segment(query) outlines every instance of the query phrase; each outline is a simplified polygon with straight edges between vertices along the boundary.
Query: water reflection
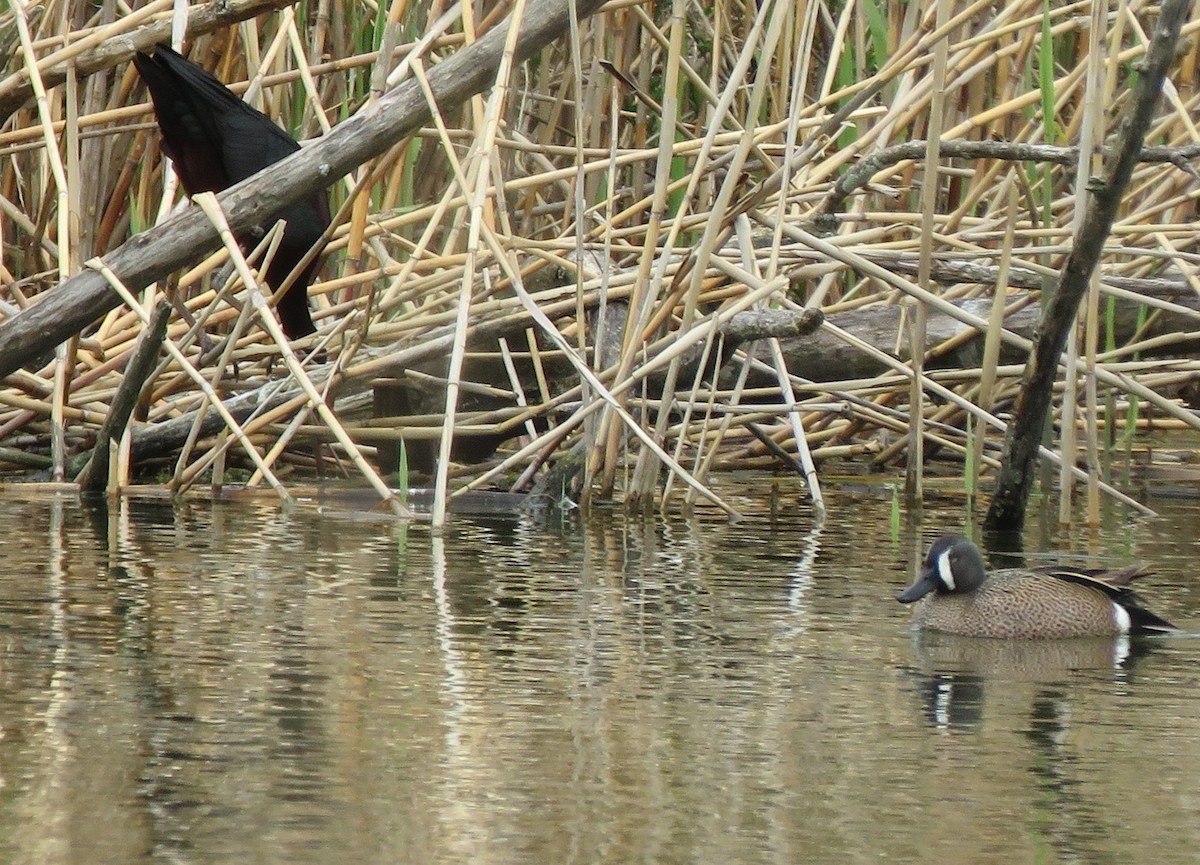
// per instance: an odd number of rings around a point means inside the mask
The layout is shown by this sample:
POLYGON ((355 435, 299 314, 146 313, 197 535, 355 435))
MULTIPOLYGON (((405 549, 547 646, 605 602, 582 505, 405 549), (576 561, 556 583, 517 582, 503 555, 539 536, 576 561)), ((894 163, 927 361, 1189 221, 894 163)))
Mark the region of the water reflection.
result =
POLYGON ((926 675, 917 675, 918 689, 924 705, 924 715, 927 722, 936 729, 944 731, 955 730, 965 731, 975 729, 982 722, 986 678, 968 673, 933 673, 926 675))
MULTIPOLYGON (((979 863, 1134 857, 1153 843, 1167 860, 1185 860, 1199 840, 1190 804, 1200 792, 1195 676, 1200 640, 1165 640, 1123 656, 1111 641, 1041 644, 914 639, 894 594, 927 541, 957 518, 932 512, 890 534, 889 502, 836 501, 829 508, 856 518, 817 527, 798 503, 732 525, 716 518, 631 519, 604 510, 582 518, 459 518, 443 540, 386 519, 280 510, 274 504, 133 502, 107 512, 66 499, 0 497, 0 558, 0 862, 610 862, 907 861, 928 856, 979 863)), ((1184 622, 1200 600, 1183 532, 1165 519, 1162 530, 1138 535, 1157 550, 1156 609, 1184 622)), ((1134 541, 1114 529, 1106 556, 1127 556, 1134 541)))
POLYGON ((791 574, 791 589, 789 595, 789 607, 796 614, 798 627, 804 628, 809 610, 808 595, 813 583, 820 546, 820 540, 824 524, 822 520, 815 523, 802 539, 797 560, 791 574))
POLYGON ((1018 681, 1050 686, 1068 683, 1083 671, 1111 676, 1113 682, 1124 681, 1139 658, 1153 651, 1153 639, 1131 640, 1127 637, 1021 641, 964 637, 930 632, 914 633, 913 648, 918 665, 911 672, 925 705, 924 715, 934 728, 966 730, 976 727, 984 717, 983 707, 990 681, 1000 681, 1003 688, 1018 681))
POLYGON ((1149 652, 1154 640, 1146 639, 1132 641, 1127 637, 1107 637, 1053 640, 1005 640, 963 637, 924 632, 914 636, 914 651, 923 669, 929 671, 961 671, 988 678, 1031 681, 1058 681, 1080 670, 1099 670, 1120 671, 1133 662, 1137 655, 1149 652))

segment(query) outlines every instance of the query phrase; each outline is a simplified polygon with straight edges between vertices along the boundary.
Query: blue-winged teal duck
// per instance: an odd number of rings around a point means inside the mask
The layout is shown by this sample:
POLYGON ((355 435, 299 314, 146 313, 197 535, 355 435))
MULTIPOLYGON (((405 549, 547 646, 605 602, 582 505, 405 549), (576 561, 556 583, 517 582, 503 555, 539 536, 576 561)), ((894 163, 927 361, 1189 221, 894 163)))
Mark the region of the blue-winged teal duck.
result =
POLYGON ((1144 572, 1139 565, 1115 571, 1056 568, 986 570, 984 559, 977 546, 965 537, 953 535, 939 538, 932 544, 918 580, 896 597, 902 604, 922 600, 914 615, 915 627, 966 636, 1009 638, 1060 638, 1173 632, 1177 628, 1142 607, 1142 601, 1127 585, 1144 572))

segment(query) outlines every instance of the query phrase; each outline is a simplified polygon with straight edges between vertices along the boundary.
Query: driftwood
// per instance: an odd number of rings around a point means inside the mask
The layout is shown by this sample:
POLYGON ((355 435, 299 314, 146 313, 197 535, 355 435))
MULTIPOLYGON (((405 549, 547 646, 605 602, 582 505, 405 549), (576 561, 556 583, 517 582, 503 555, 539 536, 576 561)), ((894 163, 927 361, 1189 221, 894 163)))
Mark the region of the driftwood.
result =
MULTIPOLYGON (((1102 288, 1143 296, 1149 299, 1173 299, 1181 296, 1194 298, 1197 294, 1186 279, 1177 273, 1166 273, 1153 277, 1128 277, 1103 272, 1098 279, 1102 288)), ((999 266, 960 259, 951 254, 935 254, 930 266, 930 280, 944 286, 960 284, 995 285, 999 282, 999 266)), ((863 250, 859 255, 896 273, 918 275, 919 262, 917 253, 863 250)), ((1008 270, 1007 280, 1009 287, 1037 290, 1053 285, 1059 275, 1057 271, 1043 274, 1015 265, 1008 270)))
MULTIPOLYGON (((452 326, 422 337, 407 351, 397 351, 397 345, 386 349, 386 355, 407 358, 407 369, 426 374, 417 388, 410 383, 399 388, 403 393, 377 397, 377 413, 392 417, 440 412, 443 391, 440 378, 445 372, 448 341, 454 334, 452 326)), ((731 351, 740 340, 775 336, 786 337, 815 330, 824 318, 817 309, 797 312, 753 311, 736 315, 719 330, 727 335, 731 351)), ((170 420, 134 430, 133 447, 138 460, 160 457, 184 445, 197 414, 190 412, 170 420)), ((240 423, 257 412, 279 406, 302 394, 298 385, 280 387, 277 380, 224 401, 224 405, 240 423)), ((508 315, 500 322, 482 322, 470 347, 471 351, 491 351, 500 337, 513 338, 522 335, 530 323, 525 317, 508 315)), ((482 458, 499 444, 524 429, 520 423, 506 424, 499 433, 471 437, 488 440, 476 449, 468 447, 458 453, 466 462, 482 458)), ((474 382, 495 387, 509 387, 503 369, 492 363, 476 363, 467 368, 468 377, 474 382)), ((375 386, 376 376, 347 378, 340 389, 339 407, 375 386)), ((488 398, 467 393, 464 410, 481 411, 516 405, 511 398, 488 398)), ((547 367, 557 389, 573 387, 573 367, 561 358, 547 367)), ((208 410, 202 422, 201 433, 206 436, 216 434, 223 425, 217 413, 208 410)), ((689 381, 702 357, 699 347, 682 360, 689 381)), ((536 391, 532 370, 521 370, 528 374, 527 392, 536 391)), ((329 374, 327 369, 314 370, 313 379, 320 382, 329 374)), ((661 389, 662 375, 651 378, 650 387, 661 389)), ((400 375, 406 370, 394 369, 388 375, 400 375)))
MULTIPOLYGON (((193 411, 166 421, 136 428, 131 436, 135 461, 163 456, 173 452, 184 446, 196 420, 197 412, 193 411)), ((238 423, 243 423, 253 416, 280 406, 302 393, 299 386, 286 389, 278 389, 278 383, 273 382, 258 389, 239 394, 223 401, 223 405, 238 423), (275 389, 268 397, 263 394, 275 389)), ((224 422, 217 413, 207 406, 200 427, 200 437, 214 436, 224 428, 224 422)))
MULTIPOLYGON (((431 109, 416 79, 409 79, 317 142, 217 196, 235 234, 262 223, 270 214, 323 188, 419 129, 431 116, 431 109)), ((99 272, 89 269, 69 279, 26 310, 0 324, 0 379, 76 333, 121 302, 118 296, 99 272)), ((126 286, 136 291, 218 247, 217 231, 198 208, 189 208, 172 219, 137 236, 104 257, 106 264, 126 286)), ((429 68, 426 79, 439 108, 448 110, 491 85, 504 53, 508 28, 501 24, 455 55, 429 68)), ((597 12, 605 0, 539 0, 525 7, 516 48, 516 60, 523 61, 567 30, 574 10, 581 19, 597 12)))
MULTIPOLYGON (((1073 166, 1078 164, 1080 148, 1016 142, 955 140, 938 142, 939 154, 942 158, 983 159, 1045 163, 1073 166)), ((826 217, 840 211, 847 198, 860 188, 866 186, 874 175, 886 168, 901 162, 924 159, 929 143, 919 139, 886 148, 861 160, 840 177, 816 210, 816 217, 826 217)), ((1170 163, 1196 177, 1198 173, 1190 166, 1190 161, 1200 158, 1200 144, 1180 147, 1142 147, 1137 158, 1140 162, 1170 163)))
MULTIPOLYGON (((827 331, 821 330, 808 337, 784 340, 783 349, 788 368, 797 375, 817 381, 867 378, 888 370, 886 365, 840 340, 827 331)), ((829 321, 872 345, 889 352, 902 361, 909 360, 910 353, 902 306, 880 305, 829 315, 829 321)), ((1145 329, 1144 338, 1173 334, 1178 336, 1168 345, 1142 354, 1174 355, 1200 348, 1200 297, 1191 293, 1174 300, 1174 305, 1196 312, 1163 312, 1145 329)), ((1032 341, 1042 316, 1036 297, 1019 291, 1009 297, 1008 307, 1018 307, 1006 316, 1004 329, 1017 336, 1032 341)), ((982 339, 970 339, 926 362, 927 369, 978 368, 982 360, 982 339)), ((938 311, 928 310, 924 351, 928 353, 947 341, 975 329, 938 311)), ((1138 328, 1139 304, 1133 300, 1120 299, 1115 302, 1114 337, 1118 346, 1133 337, 1138 328)), ((992 303, 990 297, 955 301, 953 305, 986 320, 992 303)), ((1009 343, 1001 351, 1001 363, 1023 363, 1028 354, 1009 343)), ((772 382, 774 378, 752 375, 752 381, 759 384, 772 382)))

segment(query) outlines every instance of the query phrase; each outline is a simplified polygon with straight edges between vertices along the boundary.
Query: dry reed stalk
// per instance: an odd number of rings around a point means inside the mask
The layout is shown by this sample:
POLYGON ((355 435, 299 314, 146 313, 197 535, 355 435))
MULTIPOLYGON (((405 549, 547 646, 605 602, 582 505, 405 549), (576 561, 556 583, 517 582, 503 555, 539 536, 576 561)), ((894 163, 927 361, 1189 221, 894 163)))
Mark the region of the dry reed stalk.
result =
MULTIPOLYGON (((1076 205, 1079 210, 1089 205, 1080 178, 1086 165, 1090 172, 1101 170, 1102 165, 1095 155, 1106 135, 1103 113, 1100 108, 1103 104, 1103 85, 1101 79, 1101 62, 1106 59, 1102 34, 1105 15, 1101 5, 1095 4, 1092 10, 1085 57, 1086 72, 1082 111, 1078 115, 1081 121, 1079 170, 1076 179, 1077 196, 1076 205)), ((1087 518, 1089 525, 1098 526, 1100 522, 1100 497, 1098 488, 1100 456, 1097 422, 1099 408, 1095 373, 1099 338, 1099 273, 1093 271, 1083 311, 1083 331, 1085 358, 1085 378, 1084 403, 1086 466, 1088 478, 1087 491, 1087 518)), ((1069 511, 1064 510, 1064 503, 1069 502, 1069 487, 1062 487, 1060 497, 1060 523, 1069 522, 1069 511)), ((1117 71, 1108 61, 1107 76, 1111 81, 1117 71)), ((1064 455, 1069 452, 1066 448, 1072 437, 1063 435, 1064 455)), ((1070 383, 1072 371, 1069 364, 1064 379, 1070 383)), ((1070 403, 1070 393, 1064 398, 1064 408, 1070 403)))
MULTIPOLYGON (((357 469, 397 516, 412 517, 411 513, 401 500, 391 492, 374 469, 358 450, 313 384, 306 371, 300 363, 275 319, 267 310, 266 303, 221 211, 212 193, 202 193, 192 198, 218 228, 230 256, 249 291, 249 296, 259 315, 260 320, 280 350, 284 361, 291 375, 304 391, 314 408, 339 442, 351 456, 357 469)), ((269 464, 265 458, 259 457, 255 451, 255 470, 274 484, 269 464)))
MULTIPOLYGON (((714 123, 709 127, 710 134, 728 111, 738 90, 737 85, 746 75, 754 58, 761 31, 765 53, 771 55, 782 36, 783 26, 792 8, 786 5, 782 7, 764 6, 759 9, 727 85, 715 110, 714 123)), ((693 326, 704 285, 704 274, 723 233, 723 220, 708 219, 702 238, 693 250, 694 258, 679 328, 685 332, 693 326)), ((719 213, 725 212, 733 200, 737 177, 750 156, 753 140, 750 136, 743 136, 729 166, 729 172, 718 188, 713 207, 719 213)), ((768 93, 769 76, 760 76, 755 80, 746 109, 747 116, 754 117, 760 112, 768 93)), ((635 472, 635 485, 641 477, 643 486, 639 494, 649 499, 656 475, 648 470, 647 454, 644 450, 635 472)), ((737 216, 734 223, 743 229, 743 257, 749 257, 749 223, 745 216, 737 216)), ((668 367, 664 389, 673 393, 680 370, 678 361, 668 367)), ((680 215, 687 208, 696 189, 694 182, 701 174, 695 171, 681 205, 680 215)), ((667 412, 659 412, 655 433, 661 440, 670 418, 667 412)), ((706 338, 705 353, 713 351, 712 336, 706 338)), ((689 399, 684 404, 685 417, 694 401, 689 399)), ((700 161, 704 161, 705 149, 701 148, 700 161)), ((699 383, 698 379, 693 385, 693 391, 699 383)))
MULTIPOLYGON (((660 148, 654 173, 653 202, 644 235, 645 240, 638 257, 637 278, 628 308, 629 312, 623 331, 624 337, 616 379, 623 381, 631 371, 640 341, 652 316, 654 300, 663 282, 665 257, 657 254, 668 201, 671 162, 669 149, 660 148)), ((683 26, 686 10, 684 0, 672 0, 670 18, 671 25, 665 65, 661 116, 658 131, 662 140, 674 142, 679 111, 677 96, 683 59, 683 26)), ((598 447, 591 449, 585 469, 587 480, 599 476, 599 496, 610 497, 615 487, 621 432, 614 416, 622 410, 626 394, 625 389, 617 389, 617 405, 602 412, 596 426, 598 447)), ((642 463, 641 477, 636 481, 640 495, 645 495, 647 485, 652 482, 646 464, 642 463)), ((669 233, 664 249, 675 248, 669 233)), ((650 26, 646 32, 653 33, 655 28, 650 26)))
MULTIPOLYGON (((165 345, 169 353, 173 354, 204 393, 209 402, 216 411, 221 414, 226 425, 240 441, 253 462, 262 467, 262 460, 257 450, 245 435, 233 417, 227 413, 218 395, 208 387, 207 383, 172 343, 166 340, 165 345)), ((94 259, 88 264, 101 272, 130 308, 140 310, 145 314, 137 300, 101 260, 94 259)), ((283 501, 290 501, 291 497, 284 486, 267 470, 266 475, 272 487, 283 501)), ((147 323, 149 319, 148 313, 146 319, 147 323)))
MULTIPOLYGON (((802 124, 800 107, 803 103, 803 82, 813 69, 812 53, 817 11, 816 4, 808 4, 803 22, 797 30, 798 48, 795 52, 799 61, 789 85, 789 99, 781 102, 790 105, 784 143, 784 158, 781 174, 781 188, 790 188, 793 171, 804 168, 797 157, 796 144, 802 124)), ((780 392, 785 400, 786 416, 818 520, 825 517, 824 499, 815 462, 809 448, 803 417, 798 409, 796 391, 790 378, 778 338, 770 340, 771 357, 780 392)), ((780 269, 779 250, 783 243, 783 220, 776 220, 773 229, 771 251, 766 273, 768 279, 777 276, 780 269)), ((721 439, 729 427, 725 422, 710 453, 708 465, 702 466, 702 471, 707 471, 715 460, 721 439)), ((744 362, 737 382, 733 405, 737 404, 736 394, 743 389, 750 364, 744 362)), ((807 306, 820 302, 810 297, 807 306)), ((780 79, 788 80, 785 71, 780 79)), ((764 299, 759 302, 760 307, 767 303, 764 299)))
MULTIPOLYGON (((623 415, 582 375, 564 383, 533 340, 527 374, 506 346, 497 355, 509 388, 543 407, 583 399, 565 410, 567 427, 531 437, 496 466, 528 473, 604 409, 588 459, 587 490, 608 496, 630 465, 638 466, 625 492, 629 501, 650 499, 662 460, 637 438, 623 451, 637 411, 654 416, 652 437, 678 460, 695 441, 699 479, 749 443, 723 404, 759 398, 771 375, 778 436, 820 443, 827 454, 881 452, 873 431, 894 428, 904 405, 926 442, 953 438, 932 424, 953 419, 959 408, 924 415, 903 373, 813 385, 768 346, 722 388, 683 387, 677 398, 692 408, 672 414, 670 401, 634 402, 650 376, 677 376, 684 349, 710 339, 718 320, 743 304, 800 305, 781 296, 790 272, 806 292, 799 302, 824 306, 829 314, 912 298, 990 335, 982 366, 954 373, 926 370, 918 383, 977 400, 1002 399, 1014 369, 998 365, 1000 341, 1019 350, 1026 341, 1000 330, 998 301, 988 321, 960 313, 946 301, 987 292, 976 285, 934 287, 919 275, 912 284, 866 254, 891 250, 933 261, 945 254, 1044 275, 1064 256, 1075 204, 1061 169, 1032 171, 997 160, 898 164, 878 172, 826 236, 805 223, 842 167, 896 141, 939 138, 934 106, 944 108, 944 140, 965 134, 1027 143, 1047 140, 1041 93, 1022 71, 1040 59, 1042 4, 970 4, 939 24, 935 0, 884 8, 886 52, 875 57, 876 35, 854 5, 743 10, 718 3, 709 19, 679 3, 663 15, 637 4, 614 5, 593 38, 545 55, 499 113, 441 110, 423 131, 336 188, 339 229, 330 247, 353 256, 344 276, 318 280, 311 291, 328 353, 345 367, 342 388, 363 388, 374 373, 451 352, 492 332, 512 339, 541 310, 540 339, 561 332, 577 353, 593 334, 580 319, 594 307, 629 300, 624 346, 612 362, 587 358, 596 381, 629 410, 623 415), (590 246, 598 259, 561 289, 512 291, 505 274, 532 264, 572 269, 580 246, 590 246), (486 137, 491 155, 467 157, 464 174, 489 161, 472 185, 447 183, 463 144, 486 137), (839 391, 855 398, 849 418, 821 403, 839 391), (615 71, 586 79, 577 72, 602 57, 615 71), (945 46, 945 82, 939 88, 935 47, 945 46), (496 203, 480 240, 481 200, 496 203), (712 40, 712 51, 693 51, 696 34, 712 40), (758 76, 737 72, 753 53, 758 76), (919 181, 929 197, 918 203, 910 188, 919 181), (739 243, 723 243, 736 223, 739 243)), ((7 233, 0 269, 0 316, 29 303, 40 286, 18 281, 74 255, 71 230, 59 220, 101 202, 103 226, 80 233, 81 255, 99 253, 169 205, 150 170, 160 159, 128 72, 80 94, 54 88, 48 120, 23 106, 0 132, 0 229, 7 233), (54 178, 50 140, 66 142, 65 183, 54 178), (112 166, 128 146, 143 154, 141 167, 112 166), (93 196, 73 175, 99 178, 93 196)), ((280 12, 240 26, 237 51, 224 51, 219 74, 260 88, 286 127, 311 130, 331 124, 347 99, 365 103, 402 76, 423 80, 424 63, 474 37, 470 11, 429 23, 399 0, 381 13, 362 4, 339 4, 333 18, 280 12), (366 39, 338 27, 337 21, 361 23, 366 39)), ((0 445, 41 425, 56 395, 64 418, 58 446, 68 448, 103 415, 140 324, 132 309, 116 312, 63 363, 0 388, 0 445)), ((1084 104, 1117 105, 1126 91, 1121 77, 1146 44, 1135 15, 1123 9, 1082 30, 1079 3, 1047 10, 1056 51, 1048 103, 1066 135, 1082 134, 1084 104), (1087 75, 1088 49, 1108 43, 1100 81, 1087 75)), ((1109 273, 1145 278, 1169 266, 1189 271, 1197 261, 1190 178, 1172 165, 1140 165, 1109 245, 1109 273)), ((196 325, 172 324, 171 337, 194 362, 205 345, 205 378, 211 383, 262 382, 284 349, 246 321, 247 289, 233 285, 187 298, 196 325), (228 346, 209 356, 210 333, 233 327, 228 346)), ((1125 362, 1145 352, 1182 346, 1194 334, 1139 335, 1106 351, 1088 341, 1085 416, 1098 420, 1101 389, 1187 424, 1172 394, 1192 372, 1161 361, 1125 362)), ((151 424, 193 411, 207 399, 176 360, 160 363, 148 412, 151 424)), ((100 30, 59 35, 45 18, 33 40, 33 68, 50 69, 49 52, 82 59, 100 30)), ((1151 134, 1176 146, 1196 141, 1193 90, 1179 89, 1151 134)), ((322 426, 304 421, 305 399, 296 397, 269 425, 309 441, 322 426)), ((995 443, 983 421, 970 445, 983 457, 995 443)), ((495 466, 462 475, 458 491, 498 474, 495 466)), ((181 281, 187 290, 217 266, 212 258, 181 281)), ((444 427, 444 448, 458 427, 488 416, 471 413, 444 427)), ((1160 298, 1139 298, 1150 307, 1179 314, 1187 308, 1160 298)), ((230 42, 219 33, 192 39, 196 51, 230 42)), ((1105 282, 1094 299, 1139 297, 1105 282)), ((102 27, 128 35, 139 27, 127 16, 102 27)), ((444 375, 456 388, 472 388, 463 376, 444 375)), ((1099 334, 1095 305, 1088 340, 1099 334)), ((322 371, 317 393, 336 378, 322 371)), ((931 351, 950 351, 966 334, 931 351)))

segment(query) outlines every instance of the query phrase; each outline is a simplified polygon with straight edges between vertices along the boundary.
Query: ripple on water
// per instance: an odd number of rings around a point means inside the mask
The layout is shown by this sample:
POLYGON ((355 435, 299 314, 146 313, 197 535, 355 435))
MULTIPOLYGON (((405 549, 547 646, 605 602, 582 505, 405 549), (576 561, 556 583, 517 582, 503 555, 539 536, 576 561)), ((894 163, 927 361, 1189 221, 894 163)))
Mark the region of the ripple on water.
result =
MULTIPOLYGON (((1175 638, 1122 647, 1107 643, 1044 646, 916 639, 908 629, 909 611, 893 600, 930 537, 963 520, 933 508, 892 535, 890 502, 837 497, 823 529, 793 503, 735 524, 710 517, 637 520, 603 510, 585 520, 459 518, 442 541, 421 529, 239 505, 139 506, 112 520, 72 501, 0 500, 0 517, 23 531, 0 539, 0 785, 0 860, 49 862, 239 861, 606 862, 910 861, 932 856, 973 863, 1135 860, 1148 848, 1164 861, 1186 861, 1200 845, 1192 805, 1200 793, 1198 639, 1175 638)), ((1186 621, 1200 600, 1193 572, 1196 518, 1184 508, 1136 531, 1114 522, 1096 555, 1121 563, 1152 547, 1156 573, 1143 588, 1157 613, 1186 621)))

